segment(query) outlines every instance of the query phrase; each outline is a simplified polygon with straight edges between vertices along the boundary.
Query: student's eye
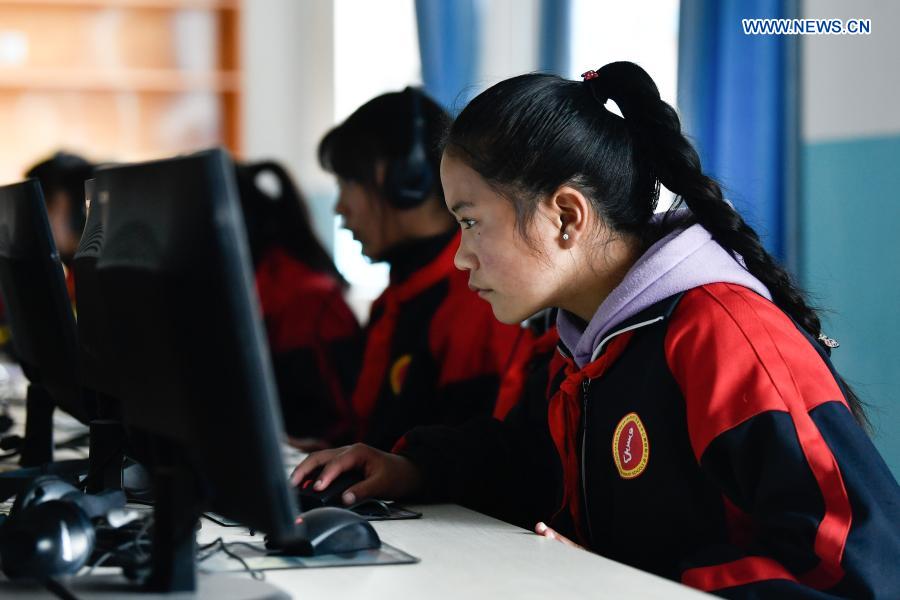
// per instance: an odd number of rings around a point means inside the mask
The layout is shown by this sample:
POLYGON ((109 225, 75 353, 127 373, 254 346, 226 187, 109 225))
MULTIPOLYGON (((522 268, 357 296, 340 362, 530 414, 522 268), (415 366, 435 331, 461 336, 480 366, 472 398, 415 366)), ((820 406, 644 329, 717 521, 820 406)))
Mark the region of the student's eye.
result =
POLYGON ((459 223, 460 223, 463 229, 471 229, 476 223, 477 222, 473 219, 469 219, 463 218, 464 219, 459 219, 459 223))

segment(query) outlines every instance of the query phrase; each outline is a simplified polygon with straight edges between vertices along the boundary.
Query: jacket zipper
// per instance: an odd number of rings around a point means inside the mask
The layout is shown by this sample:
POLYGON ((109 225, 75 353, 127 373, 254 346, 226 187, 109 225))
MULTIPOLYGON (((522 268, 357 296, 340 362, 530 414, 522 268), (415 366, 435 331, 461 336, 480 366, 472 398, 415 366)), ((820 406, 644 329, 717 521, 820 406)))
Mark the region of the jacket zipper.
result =
MULTIPOLYGON (((583 406, 582 415, 583 419, 581 453, 581 463, 582 503, 584 515, 584 519, 591 544, 593 543, 593 536, 587 499, 586 474, 586 443, 588 431, 588 396, 592 379, 586 378, 582 381, 583 399, 583 406)), ((644 327, 655 323, 664 320, 663 315, 649 320, 637 323, 611 333, 604 338, 595 350, 591 358, 592 361, 597 359, 605 346, 611 339, 623 333, 644 327)))
POLYGON ((587 499, 586 478, 586 444, 588 429, 588 417, 587 413, 588 403, 588 397, 591 381, 588 377, 582 381, 583 399, 583 408, 582 413, 583 419, 581 457, 582 506, 583 504, 584 520, 586 525, 590 543, 593 545, 593 536, 589 514, 587 499))

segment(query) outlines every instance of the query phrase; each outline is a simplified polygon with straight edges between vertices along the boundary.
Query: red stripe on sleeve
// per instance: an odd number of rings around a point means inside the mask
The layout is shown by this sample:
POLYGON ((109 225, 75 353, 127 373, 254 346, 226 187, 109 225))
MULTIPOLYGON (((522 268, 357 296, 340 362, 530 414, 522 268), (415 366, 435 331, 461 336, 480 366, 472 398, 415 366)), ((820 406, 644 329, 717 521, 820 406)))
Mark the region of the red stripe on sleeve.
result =
POLYGON ((754 556, 744 558, 720 565, 709 567, 703 567, 686 570, 682 575, 681 582, 691 587, 705 591, 713 591, 752 583, 765 580, 781 579, 796 582, 797 580, 787 569, 775 560, 763 557, 754 556))
MULTIPOLYGON (((818 567, 800 578, 803 583, 821 589, 831 587, 843 577, 841 561, 853 516, 843 479, 834 456, 809 414, 810 410, 828 401, 845 402, 838 386, 824 362, 786 315, 770 302, 745 288, 730 284, 713 284, 692 290, 684 296, 670 323, 666 341, 666 353, 668 364, 685 397, 691 441, 698 461, 709 443, 720 434, 765 411, 788 411, 795 426, 799 443, 824 499, 825 512, 817 531, 813 549, 821 561, 818 567)), ((724 578, 731 567, 724 565, 713 569, 722 569, 724 578)))
POLYGON ((673 316, 666 336, 666 355, 669 366, 688 402, 689 427, 695 455, 699 460, 708 444, 720 434, 765 411, 774 410, 786 412, 794 405, 806 412, 825 402, 844 400, 839 387, 819 355, 784 313, 773 304, 746 288, 730 284, 712 284, 695 289, 685 294, 673 316))

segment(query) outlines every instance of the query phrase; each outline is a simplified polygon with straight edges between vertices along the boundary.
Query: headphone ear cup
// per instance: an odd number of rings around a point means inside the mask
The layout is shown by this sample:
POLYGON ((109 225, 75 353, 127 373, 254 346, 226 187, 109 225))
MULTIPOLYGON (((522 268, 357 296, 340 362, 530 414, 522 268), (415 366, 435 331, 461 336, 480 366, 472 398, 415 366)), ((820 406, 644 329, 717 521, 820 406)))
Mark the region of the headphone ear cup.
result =
POLYGON ((412 88, 406 88, 405 93, 409 95, 411 118, 411 140, 408 152, 405 157, 389 161, 385 172, 385 192, 389 203, 399 209, 413 208, 425 201, 431 191, 434 181, 433 169, 429 163, 426 151, 426 125, 422 110, 421 94, 412 88))
POLYGON ((392 206, 401 209, 407 209, 416 207, 426 199, 432 187, 431 170, 426 160, 410 160, 412 156, 406 159, 391 161, 386 171, 385 178, 385 190, 388 201, 392 206))
POLYGON ((44 475, 34 479, 25 491, 17 495, 10 512, 11 517, 25 509, 48 501, 60 499, 71 493, 80 494, 79 490, 73 485, 54 475, 44 475))
POLYGON ((75 573, 85 565, 90 557, 95 545, 95 532, 92 524, 83 511, 73 503, 62 500, 51 500, 24 509, 5 523, 0 531, 0 562, 3 572, 10 578, 42 578, 75 573))

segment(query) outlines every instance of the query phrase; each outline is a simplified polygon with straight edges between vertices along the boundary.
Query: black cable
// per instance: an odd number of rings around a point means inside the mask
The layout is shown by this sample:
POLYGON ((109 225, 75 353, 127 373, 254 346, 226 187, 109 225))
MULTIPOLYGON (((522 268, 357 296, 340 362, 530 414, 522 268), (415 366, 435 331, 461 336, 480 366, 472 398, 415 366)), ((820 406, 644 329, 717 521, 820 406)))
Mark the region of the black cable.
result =
POLYGON ((227 547, 228 545, 223 542, 222 545, 222 550, 225 554, 241 563, 243 567, 250 575, 254 579, 258 581, 265 581, 265 575, 263 571, 250 568, 246 561, 227 547))
POLYGON ((252 578, 261 581, 265 579, 265 575, 263 571, 251 568, 243 558, 232 551, 227 547, 233 545, 246 545, 258 551, 261 550, 245 542, 234 542, 226 543, 220 536, 213 541, 201 547, 200 550, 204 550, 216 546, 214 549, 202 555, 198 555, 197 560, 198 564, 205 561, 220 552, 222 552, 242 565, 243 569, 250 574, 252 578))
POLYGON ((90 566, 85 574, 86 576, 90 576, 95 569, 103 565, 109 559, 119 554, 123 554, 126 549, 133 547, 140 553, 146 556, 141 547, 142 544, 150 545, 152 543, 148 540, 143 540, 135 539, 120 545, 106 552, 100 557, 90 566))
MULTIPOLYGON (((148 563, 150 559, 150 555, 144 551, 144 547, 153 545, 150 539, 145 539, 153 522, 152 516, 147 518, 142 524, 140 529, 135 533, 133 538, 106 551, 97 559, 93 563, 83 575, 90 576, 95 569, 101 566, 108 560, 113 557, 119 558, 124 555, 129 556, 132 554, 138 554, 138 559, 137 564, 144 564, 148 563), (135 551, 131 551, 132 547, 135 551)), ((116 531, 115 528, 110 531, 116 531)))
POLYGON ((225 543, 226 546, 242 546, 246 547, 251 550, 264 554, 268 554, 269 550, 264 547, 262 547, 258 544, 253 544, 248 542, 240 541, 234 541, 225 543))
POLYGON ((78 600, 76 596, 70 592, 67 588, 53 578, 47 578, 41 581, 45 588, 54 595, 63 600, 78 600))

